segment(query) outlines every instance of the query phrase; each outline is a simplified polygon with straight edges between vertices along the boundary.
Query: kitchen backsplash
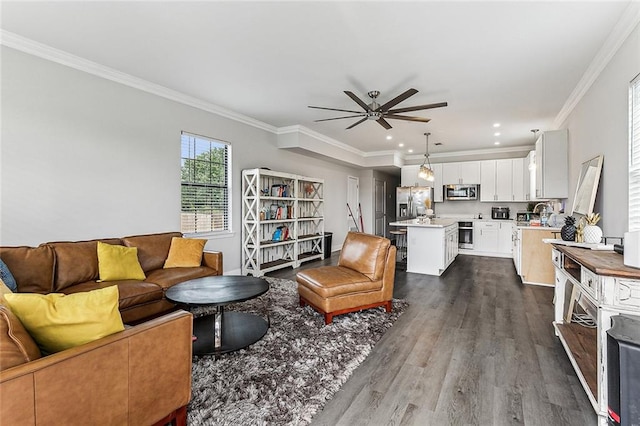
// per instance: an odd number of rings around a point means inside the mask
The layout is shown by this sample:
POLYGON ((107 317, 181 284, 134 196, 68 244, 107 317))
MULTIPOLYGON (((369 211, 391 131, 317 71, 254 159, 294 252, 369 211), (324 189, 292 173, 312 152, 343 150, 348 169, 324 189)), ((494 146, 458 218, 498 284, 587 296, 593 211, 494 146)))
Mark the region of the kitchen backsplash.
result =
POLYGON ((435 212, 436 216, 443 215, 459 215, 464 216, 473 215, 474 219, 478 217, 478 214, 482 214, 483 218, 491 219, 491 207, 508 207, 510 210, 510 218, 514 219, 517 212, 527 210, 528 203, 511 203, 499 202, 491 203, 476 201, 445 201, 441 203, 435 203, 435 212))

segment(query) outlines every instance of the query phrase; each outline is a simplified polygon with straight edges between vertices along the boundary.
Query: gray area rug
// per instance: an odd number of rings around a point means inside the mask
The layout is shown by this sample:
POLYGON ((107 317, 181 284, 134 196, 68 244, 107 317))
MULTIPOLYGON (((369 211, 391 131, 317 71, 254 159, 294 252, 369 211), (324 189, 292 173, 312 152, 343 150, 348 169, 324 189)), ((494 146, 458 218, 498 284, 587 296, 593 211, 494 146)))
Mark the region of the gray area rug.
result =
MULTIPOLYGON (((267 308, 272 325, 263 339, 246 349, 223 355, 218 361, 211 357, 194 357, 192 373, 192 399, 188 408, 188 425, 306 425, 346 381, 358 365, 364 361, 376 343, 408 306, 406 301, 394 299, 392 313, 386 313, 382 307, 335 317, 331 326, 324 326, 323 317, 309 307, 301 308, 298 302, 297 287, 294 281, 266 277, 271 289, 260 298, 229 306, 229 310, 254 312, 264 315, 267 308)), ((207 312, 193 311, 196 316, 207 312)))

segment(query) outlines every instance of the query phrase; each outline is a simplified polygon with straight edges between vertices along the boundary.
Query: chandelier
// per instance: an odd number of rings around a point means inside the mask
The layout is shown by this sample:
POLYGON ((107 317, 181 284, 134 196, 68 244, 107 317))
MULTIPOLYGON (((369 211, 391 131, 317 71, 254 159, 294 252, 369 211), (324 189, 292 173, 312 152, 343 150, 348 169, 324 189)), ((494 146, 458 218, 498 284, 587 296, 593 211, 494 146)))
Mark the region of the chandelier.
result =
POLYGON ((433 170, 432 170, 429 158, 428 145, 428 140, 430 133, 423 133, 426 137, 426 147, 425 158, 419 170, 418 177, 425 180, 430 181, 434 181, 435 178, 433 170))

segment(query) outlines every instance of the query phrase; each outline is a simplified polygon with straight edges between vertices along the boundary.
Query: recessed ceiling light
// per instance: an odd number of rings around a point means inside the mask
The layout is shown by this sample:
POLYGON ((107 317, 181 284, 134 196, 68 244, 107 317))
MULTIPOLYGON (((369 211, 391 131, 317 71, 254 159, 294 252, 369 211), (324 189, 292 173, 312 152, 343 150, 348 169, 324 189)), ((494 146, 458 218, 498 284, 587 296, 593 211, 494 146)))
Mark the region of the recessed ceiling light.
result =
POLYGON ((499 141, 495 141, 494 144, 495 145, 500 145, 500 142, 499 141))
POLYGON ((399 143, 398 145, 399 147, 403 147, 404 145, 404 143, 399 143))
POLYGON ((387 140, 391 140, 393 138, 392 135, 387 135, 386 138, 387 140))
POLYGON ((413 149, 409 149, 408 152, 411 153, 413 152, 413 149))
POLYGON ((496 132, 495 134, 494 132, 494 136, 499 136, 502 134, 500 132, 496 132))
POLYGON ((493 126, 494 128, 498 128, 500 127, 500 123, 494 123, 493 126))

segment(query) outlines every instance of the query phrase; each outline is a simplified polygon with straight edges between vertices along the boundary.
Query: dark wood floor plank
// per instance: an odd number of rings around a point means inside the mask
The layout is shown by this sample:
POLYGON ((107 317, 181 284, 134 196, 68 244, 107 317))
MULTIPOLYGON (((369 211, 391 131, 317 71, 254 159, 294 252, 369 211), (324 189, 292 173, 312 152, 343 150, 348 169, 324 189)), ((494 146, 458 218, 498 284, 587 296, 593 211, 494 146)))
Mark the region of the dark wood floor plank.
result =
MULTIPOLYGON (((411 305, 378 343, 370 355, 356 370, 344 386, 313 420, 312 425, 519 425, 595 425, 597 418, 553 329, 553 288, 523 285, 515 273, 511 259, 459 256, 441 278, 396 271, 394 297, 406 299, 411 305)), ((337 252, 330 259, 305 263, 302 269, 337 263, 337 252)), ((298 270, 285 269, 267 275, 294 280, 298 270)))

